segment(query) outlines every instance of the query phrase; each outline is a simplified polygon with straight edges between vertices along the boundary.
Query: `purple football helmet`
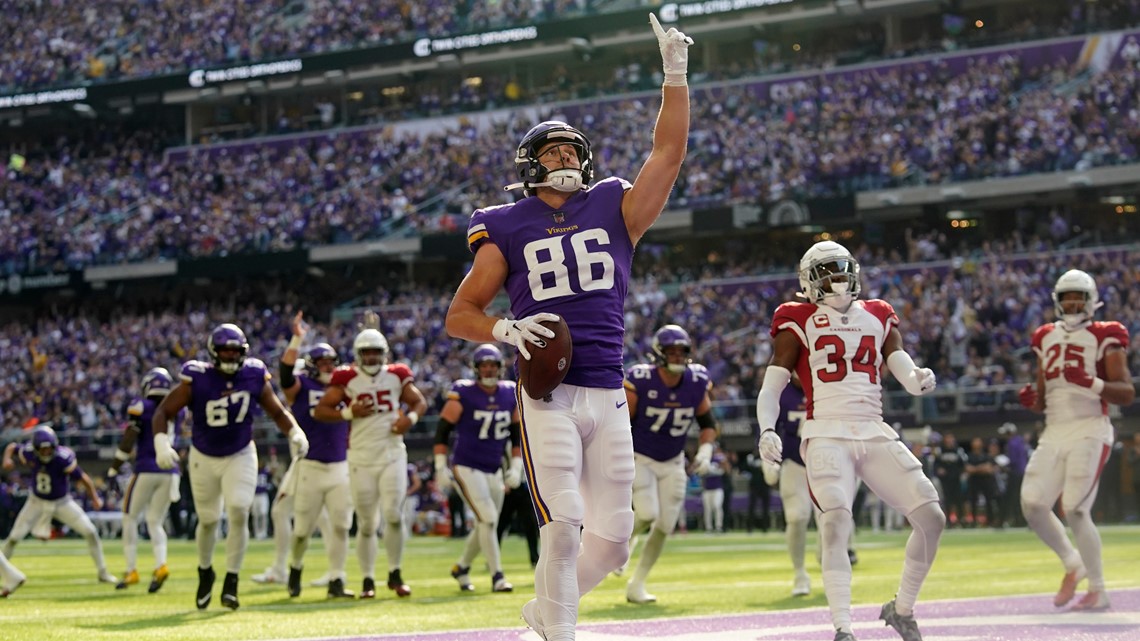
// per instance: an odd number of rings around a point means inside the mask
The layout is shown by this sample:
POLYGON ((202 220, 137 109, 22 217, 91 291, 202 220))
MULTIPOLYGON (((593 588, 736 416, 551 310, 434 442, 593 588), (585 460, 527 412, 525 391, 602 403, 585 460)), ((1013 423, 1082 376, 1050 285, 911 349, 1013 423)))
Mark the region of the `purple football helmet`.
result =
POLYGON ((57 435, 51 427, 45 426, 36 427, 32 436, 32 444, 37 456, 41 462, 46 463, 52 460, 59 445, 59 441, 57 435))
MULTIPOLYGON (((475 349, 472 358, 472 366, 476 371, 476 375, 480 374, 480 365, 489 362, 495 363, 498 367, 498 372, 500 372, 503 364, 503 356, 501 350, 492 344, 482 344, 475 349)), ((484 377, 480 375, 479 379, 480 384, 487 386, 491 386, 496 385, 500 377, 497 373, 494 377, 484 377)))
POLYGON ((584 188, 592 182, 594 171, 591 144, 588 138, 578 129, 560 121, 545 121, 531 128, 524 136, 517 149, 514 162, 518 176, 522 182, 508 187, 508 189, 522 187, 524 196, 534 196, 534 190, 529 184, 545 182, 549 170, 539 161, 539 152, 544 145, 553 142, 563 142, 573 145, 577 153, 581 172, 581 184, 584 188))
POLYGON ((141 383, 142 392, 144 397, 162 397, 168 394, 172 389, 174 385, 173 377, 166 368, 157 367, 148 371, 144 376, 141 383))
POLYGON ((666 348, 677 346, 683 347, 686 355, 691 354, 692 346, 692 341, 688 333, 681 326, 670 324, 660 328, 654 335, 651 355, 656 365, 664 367, 675 373, 683 372, 690 361, 687 357, 684 364, 670 364, 665 352, 666 348))
POLYGON ((325 384, 331 381, 331 373, 321 372, 318 362, 330 358, 334 367, 340 364, 339 357, 335 349, 329 343, 318 343, 309 350, 305 360, 305 371, 307 376, 314 380, 318 380, 325 384))
POLYGON ((226 323, 215 328, 210 334, 207 345, 207 350, 211 357, 216 368, 226 374, 234 374, 241 366, 250 347, 242 330, 234 324, 226 323), (222 362, 217 351, 223 348, 230 348, 239 350, 239 356, 235 362, 222 362))

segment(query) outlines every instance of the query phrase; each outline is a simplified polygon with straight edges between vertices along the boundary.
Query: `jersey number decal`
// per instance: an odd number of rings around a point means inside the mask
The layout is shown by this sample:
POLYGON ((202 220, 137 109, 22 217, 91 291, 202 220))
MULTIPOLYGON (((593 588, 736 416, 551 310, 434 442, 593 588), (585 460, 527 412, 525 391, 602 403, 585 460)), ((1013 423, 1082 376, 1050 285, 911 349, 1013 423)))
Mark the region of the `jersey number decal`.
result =
POLYGON ((586 244, 590 241, 601 247, 611 243, 605 229, 591 229, 568 236, 556 236, 527 243, 523 249, 528 271, 528 280, 534 301, 541 301, 573 295, 581 292, 612 289, 614 284, 614 262, 612 256, 604 251, 590 251, 586 244), (577 267, 577 275, 580 291, 572 289, 564 241, 567 237, 570 242, 573 262, 577 267), (600 266, 600 276, 594 277, 594 265, 600 266), (544 275, 553 280, 549 285, 544 282, 544 275))
POLYGON ((796 436, 802 438, 802 428, 805 421, 806 421, 807 410, 795 410, 786 412, 788 421, 796 425, 796 436))
POLYGON ((378 412, 390 412, 393 408, 393 404, 390 399, 391 390, 387 389, 379 389, 374 394, 368 393, 363 393, 356 396, 357 400, 366 405, 375 405, 378 412))
POLYGON ((35 477, 36 493, 45 496, 50 495, 52 487, 52 482, 50 474, 43 472, 38 472, 35 477))
POLYGON ((867 374, 871 383, 877 383, 878 372, 875 364, 877 360, 877 350, 873 336, 862 336, 853 356, 847 360, 845 343, 839 336, 828 334, 819 336, 814 345, 814 350, 826 352, 829 366, 815 371, 816 375, 821 382, 836 382, 844 379, 848 373, 848 361, 850 365, 850 370, 867 374))
POLYGON ((659 432, 666 423, 672 413, 672 423, 669 429, 670 436, 678 437, 687 433, 693 420, 695 408, 667 408, 645 407, 645 415, 654 421, 649 430, 655 433, 659 432))
POLYGON ((494 440, 499 441, 506 440, 510 434, 509 428, 511 416, 511 412, 505 411, 474 410, 472 413, 473 419, 482 423, 479 432, 479 440, 487 440, 493 427, 494 440))
POLYGON ((249 409, 250 401, 250 395, 248 391, 238 391, 218 399, 209 401, 205 404, 206 424, 211 427, 225 427, 231 424, 229 413, 229 408, 235 406, 239 408, 236 417, 232 422, 236 424, 243 422, 249 409))
POLYGON ((310 409, 314 408, 318 406, 321 399, 324 395, 327 390, 314 390, 309 390, 309 405, 310 409))
POLYGON ((1085 369, 1084 349, 1081 345, 1055 343, 1046 350, 1046 360, 1045 379, 1054 379, 1060 376, 1064 367, 1074 367, 1085 369), (1059 359, 1063 362, 1058 363, 1059 359))

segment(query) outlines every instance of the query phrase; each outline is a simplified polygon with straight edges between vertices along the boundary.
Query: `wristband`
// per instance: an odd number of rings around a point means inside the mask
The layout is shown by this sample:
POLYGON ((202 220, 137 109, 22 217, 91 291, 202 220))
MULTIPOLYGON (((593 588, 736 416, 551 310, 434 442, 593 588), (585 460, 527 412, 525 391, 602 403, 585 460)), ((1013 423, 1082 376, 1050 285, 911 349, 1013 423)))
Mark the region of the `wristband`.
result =
POLYGON ((410 425, 414 425, 418 421, 420 417, 418 413, 414 411, 409 411, 404 415, 410 420, 410 425))
POLYGON ((346 421, 350 421, 354 419, 354 415, 351 406, 347 406, 341 410, 341 415, 346 421))
POLYGON ((1098 377, 1093 379, 1092 385, 1090 387, 1091 391, 1099 396, 1102 392, 1105 386, 1105 381, 1098 377))
POLYGON ((121 462, 125 462, 129 460, 131 454, 120 449, 116 449, 114 455, 114 459, 121 462))
POLYGON ((665 86, 687 86, 687 73, 665 73, 663 84, 665 86))
POLYGON ((300 351, 302 340, 301 336, 293 335, 290 340, 287 346, 287 350, 300 351))

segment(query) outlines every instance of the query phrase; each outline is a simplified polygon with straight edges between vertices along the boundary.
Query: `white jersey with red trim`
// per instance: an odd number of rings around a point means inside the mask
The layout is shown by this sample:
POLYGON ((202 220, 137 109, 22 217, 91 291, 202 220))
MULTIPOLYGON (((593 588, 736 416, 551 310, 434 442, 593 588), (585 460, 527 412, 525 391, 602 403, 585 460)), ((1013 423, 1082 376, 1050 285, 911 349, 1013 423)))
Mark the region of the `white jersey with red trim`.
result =
POLYGON ((1108 405, 1092 390, 1067 382, 1062 373, 1063 368, 1074 366, 1081 368, 1091 376, 1106 378, 1105 355, 1110 348, 1118 346, 1127 349, 1129 342, 1129 332, 1121 323, 1114 322, 1093 322, 1084 328, 1069 332, 1061 323, 1044 324, 1035 331, 1031 343, 1045 378, 1045 429, 1039 441, 1043 443, 1062 443, 1084 438, 1091 438, 1110 444, 1113 440, 1113 429, 1108 417, 1108 405))
POLYGON ((414 376, 409 367, 403 364, 387 364, 373 377, 352 365, 342 366, 334 371, 330 385, 339 385, 345 389, 345 398, 347 403, 361 402, 375 406, 378 411, 370 416, 353 419, 350 426, 349 445, 347 459, 350 464, 371 465, 381 465, 388 462, 387 456, 393 448, 404 449, 403 435, 392 433, 393 424, 399 415, 400 400, 404 386, 414 382, 414 376))
POLYGON ((802 344, 796 369, 804 388, 807 416, 801 432, 803 438, 822 437, 869 439, 884 436, 898 438, 882 420, 882 348, 890 329, 898 325, 898 318, 890 304, 876 300, 855 300, 845 313, 824 305, 794 302, 784 303, 775 312, 771 328, 772 336, 783 330, 793 331, 802 344))

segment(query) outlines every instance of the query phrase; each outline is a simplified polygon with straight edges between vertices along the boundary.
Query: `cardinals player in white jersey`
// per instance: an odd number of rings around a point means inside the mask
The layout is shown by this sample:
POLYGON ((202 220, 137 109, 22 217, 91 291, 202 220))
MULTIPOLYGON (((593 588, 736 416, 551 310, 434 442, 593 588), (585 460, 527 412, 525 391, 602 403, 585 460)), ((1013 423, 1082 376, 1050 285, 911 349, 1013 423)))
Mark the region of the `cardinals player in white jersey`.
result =
POLYGON ((407 454, 403 436, 427 409, 427 404, 422 394, 414 384, 414 375, 406 364, 387 364, 389 350, 387 340, 378 329, 364 329, 355 338, 353 346, 355 363, 335 369, 329 387, 312 415, 319 420, 329 422, 350 420, 350 442, 347 456, 351 488, 357 519, 357 553, 364 580, 360 598, 375 598, 375 563, 378 552, 377 531, 382 517, 385 529, 384 538, 389 567, 388 587, 401 597, 411 596, 411 589, 403 581, 400 568, 407 533, 403 514, 408 484, 407 469, 407 454), (405 412, 400 411, 401 405, 409 409, 405 412), (343 401, 346 407, 337 409, 343 401))
POLYGON ((1032 336, 1032 347, 1038 358, 1037 380, 1021 389, 1020 400, 1026 407, 1045 414, 1045 429, 1025 471, 1020 501, 1028 524, 1057 555, 1066 571, 1053 605, 1061 607, 1073 599, 1078 583, 1088 576, 1088 593, 1073 606, 1073 610, 1104 610, 1110 605, 1105 589, 1101 553, 1101 539, 1089 513, 1097 494, 1100 474, 1109 456, 1115 435, 1107 414, 1108 404, 1129 405, 1136 395, 1127 365, 1128 330, 1118 322, 1092 321, 1094 313, 1101 305, 1094 279, 1082 270, 1069 270, 1058 279, 1052 294, 1058 321, 1040 326, 1032 336), (1075 550, 1053 510, 1058 497, 1077 544, 1075 550))
POLYGON ((795 369, 804 387, 807 417, 802 426, 801 452, 823 544, 821 563, 824 587, 836 632, 835 641, 853 641, 851 614, 851 567, 846 546, 853 523, 851 510, 860 479, 885 502, 906 516, 914 528, 907 542, 901 581, 895 598, 882 607, 880 617, 907 641, 922 641, 912 612, 917 596, 933 562, 945 521, 934 486, 924 474, 921 464, 882 419, 881 367, 883 362, 909 393, 918 397, 935 389, 936 381, 933 371, 918 367, 903 348, 894 308, 882 300, 856 300, 860 291, 859 265, 847 249, 833 241, 815 243, 800 260, 799 280, 806 303, 782 303, 773 316, 774 352, 758 397, 757 416, 761 430, 759 445, 761 456, 771 464, 782 460, 782 442, 775 429, 780 410, 779 399, 795 369))

